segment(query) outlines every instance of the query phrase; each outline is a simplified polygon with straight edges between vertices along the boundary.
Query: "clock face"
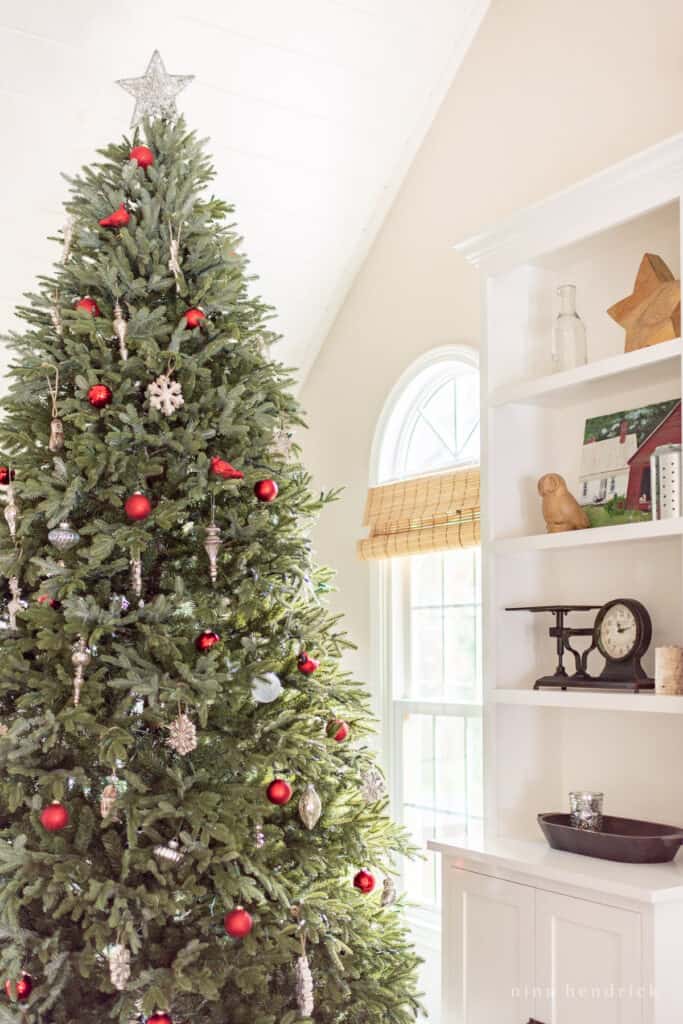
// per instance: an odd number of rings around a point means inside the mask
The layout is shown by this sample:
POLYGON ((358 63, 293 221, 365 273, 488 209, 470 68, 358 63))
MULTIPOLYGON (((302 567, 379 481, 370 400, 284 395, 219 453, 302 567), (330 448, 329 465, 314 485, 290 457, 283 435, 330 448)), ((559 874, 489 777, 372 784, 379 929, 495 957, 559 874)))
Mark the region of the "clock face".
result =
POLYGON ((598 646, 605 657, 618 661, 632 656, 638 644, 639 638, 638 622, 634 613, 626 604, 615 602, 606 611, 599 625, 598 646))

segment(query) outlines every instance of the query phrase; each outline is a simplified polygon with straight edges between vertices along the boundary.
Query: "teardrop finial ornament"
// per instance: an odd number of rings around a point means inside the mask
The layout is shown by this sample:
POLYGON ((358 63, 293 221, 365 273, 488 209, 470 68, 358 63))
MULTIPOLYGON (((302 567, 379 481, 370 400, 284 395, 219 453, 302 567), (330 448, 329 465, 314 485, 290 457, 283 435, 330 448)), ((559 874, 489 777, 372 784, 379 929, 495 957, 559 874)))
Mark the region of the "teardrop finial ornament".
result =
POLYGON ((16 540, 17 526, 19 515, 19 508, 17 503, 13 485, 10 483, 7 488, 7 502, 4 511, 4 516, 12 539, 16 540))
POLYGON ((222 544, 221 539, 221 529, 214 523, 206 527, 204 547, 209 560, 209 571, 211 582, 215 584, 217 577, 217 557, 222 544))
POLYGON ((16 630, 17 626, 17 614, 21 609, 22 605, 21 600, 21 591, 19 587, 18 577, 16 575, 9 578, 9 587, 11 595, 11 599, 7 606, 9 622, 9 626, 11 630, 16 630))
POLYGON ((308 782, 299 801, 298 807, 300 818, 307 829, 312 830, 318 822, 322 813, 322 802, 313 784, 308 782))
POLYGON ((112 324, 114 333, 119 343, 119 352, 121 360, 125 362, 128 358, 128 351, 126 343, 127 337, 128 325, 126 320, 123 315, 122 308, 118 300, 116 301, 113 313, 113 320, 112 324))

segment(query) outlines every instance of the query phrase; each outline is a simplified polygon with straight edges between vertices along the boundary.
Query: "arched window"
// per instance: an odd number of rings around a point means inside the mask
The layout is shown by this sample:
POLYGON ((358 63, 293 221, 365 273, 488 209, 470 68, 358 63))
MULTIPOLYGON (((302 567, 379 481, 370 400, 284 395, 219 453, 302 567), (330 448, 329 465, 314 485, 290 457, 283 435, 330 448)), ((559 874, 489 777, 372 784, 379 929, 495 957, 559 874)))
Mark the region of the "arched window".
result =
MULTIPOLYGON (((394 809, 420 847, 445 827, 457 830, 482 814, 481 606, 481 571, 478 547, 415 555, 378 562, 374 569, 379 599, 374 602, 376 653, 383 694, 383 731, 394 809)), ((401 379, 387 402, 378 427, 373 454, 373 485, 479 463, 479 376, 475 349, 449 345, 422 358, 401 379)), ((406 862, 404 884, 411 899, 427 907, 438 903, 438 882, 435 859, 430 855, 425 862, 406 862)))

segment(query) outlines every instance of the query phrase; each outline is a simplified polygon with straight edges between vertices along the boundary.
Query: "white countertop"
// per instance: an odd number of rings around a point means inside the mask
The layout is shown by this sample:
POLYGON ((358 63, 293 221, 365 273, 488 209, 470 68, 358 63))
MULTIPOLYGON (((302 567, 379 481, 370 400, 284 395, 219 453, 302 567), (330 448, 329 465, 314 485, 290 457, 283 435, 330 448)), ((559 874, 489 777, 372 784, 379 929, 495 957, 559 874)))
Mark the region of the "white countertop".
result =
POLYGON ((551 849, 544 841, 530 841, 484 837, 471 832, 466 836, 461 830, 451 835, 447 832, 427 844, 429 848, 461 862, 463 868, 479 865, 531 875, 536 879, 542 879, 613 895, 638 902, 653 903, 683 900, 683 849, 672 863, 664 864, 627 864, 598 859, 551 849))

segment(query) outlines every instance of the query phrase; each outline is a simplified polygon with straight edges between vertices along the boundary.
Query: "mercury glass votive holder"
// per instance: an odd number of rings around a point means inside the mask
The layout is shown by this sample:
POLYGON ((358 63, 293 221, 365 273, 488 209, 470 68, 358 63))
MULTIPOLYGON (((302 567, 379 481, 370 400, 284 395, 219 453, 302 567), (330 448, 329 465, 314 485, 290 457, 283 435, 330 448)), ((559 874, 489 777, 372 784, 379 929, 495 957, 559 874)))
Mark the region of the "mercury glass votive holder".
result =
POLYGON ((585 830, 599 831, 602 826, 604 793, 582 790, 580 791, 573 791, 569 793, 571 823, 574 827, 585 830))

